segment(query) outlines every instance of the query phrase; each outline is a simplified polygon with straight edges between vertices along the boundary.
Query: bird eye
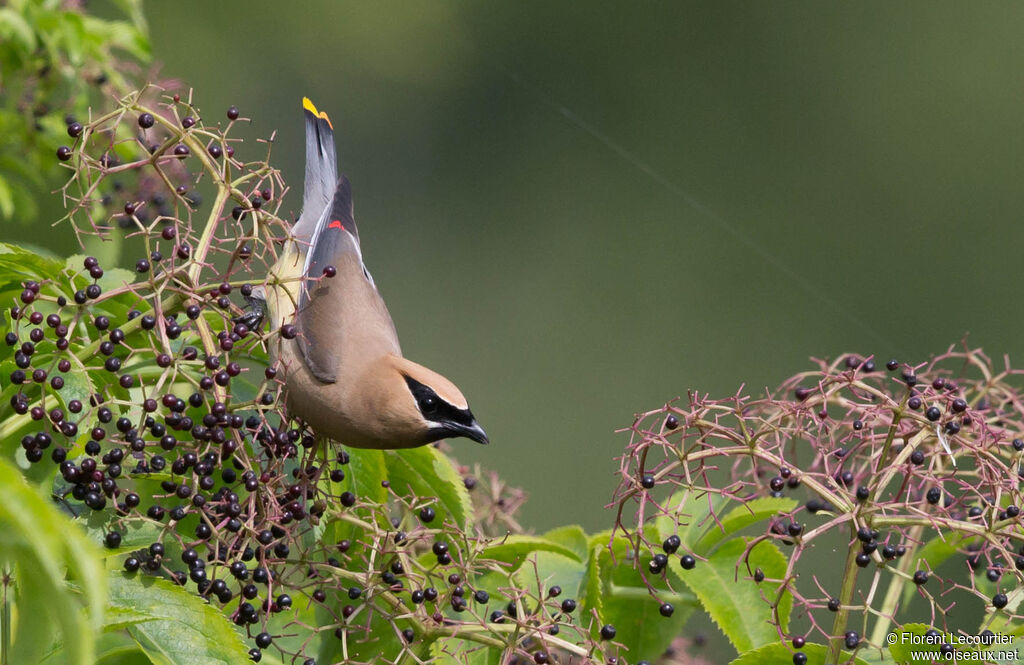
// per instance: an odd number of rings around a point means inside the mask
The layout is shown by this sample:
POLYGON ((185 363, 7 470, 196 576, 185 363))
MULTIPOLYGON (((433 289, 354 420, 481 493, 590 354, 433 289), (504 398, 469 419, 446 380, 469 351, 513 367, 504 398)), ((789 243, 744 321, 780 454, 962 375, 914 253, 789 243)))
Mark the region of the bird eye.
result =
POLYGON ((442 399, 429 387, 406 376, 405 378, 414 399, 415 403, 421 414, 430 420, 437 419, 443 415, 450 406, 442 399))

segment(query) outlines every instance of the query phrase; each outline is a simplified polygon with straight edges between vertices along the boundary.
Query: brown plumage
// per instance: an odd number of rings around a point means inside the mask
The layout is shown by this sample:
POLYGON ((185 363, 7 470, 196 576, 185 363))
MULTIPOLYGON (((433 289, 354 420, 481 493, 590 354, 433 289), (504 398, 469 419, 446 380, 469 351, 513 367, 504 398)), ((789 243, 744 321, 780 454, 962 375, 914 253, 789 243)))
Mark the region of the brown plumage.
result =
POLYGON ((388 449, 414 447, 442 439, 463 436, 485 444, 489 440, 475 420, 462 393, 449 379, 403 357, 391 317, 363 262, 352 209, 351 191, 346 177, 336 177, 333 129, 326 115, 305 98, 307 145, 306 179, 303 211, 283 252, 271 270, 264 288, 253 294, 267 302, 272 330, 294 322, 299 332, 293 340, 280 337, 272 341, 271 352, 279 360, 285 375, 285 395, 289 413, 302 419, 321 435, 352 447, 388 449), (329 265, 336 273, 330 278, 323 273, 329 265), (331 193, 324 193, 330 182, 331 193))

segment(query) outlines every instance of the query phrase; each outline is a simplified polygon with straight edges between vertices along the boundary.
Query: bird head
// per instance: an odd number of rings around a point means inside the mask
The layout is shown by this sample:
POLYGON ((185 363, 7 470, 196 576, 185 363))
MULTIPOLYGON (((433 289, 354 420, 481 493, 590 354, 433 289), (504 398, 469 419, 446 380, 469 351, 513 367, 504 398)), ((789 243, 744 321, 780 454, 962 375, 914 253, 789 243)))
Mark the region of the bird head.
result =
POLYGON ((448 379, 429 369, 407 359, 397 356, 388 356, 385 360, 386 370, 376 374, 387 383, 386 390, 390 398, 388 417, 395 421, 417 438, 419 444, 428 443, 449 438, 464 437, 486 445, 489 441, 485 432, 477 422, 460 390, 448 379))

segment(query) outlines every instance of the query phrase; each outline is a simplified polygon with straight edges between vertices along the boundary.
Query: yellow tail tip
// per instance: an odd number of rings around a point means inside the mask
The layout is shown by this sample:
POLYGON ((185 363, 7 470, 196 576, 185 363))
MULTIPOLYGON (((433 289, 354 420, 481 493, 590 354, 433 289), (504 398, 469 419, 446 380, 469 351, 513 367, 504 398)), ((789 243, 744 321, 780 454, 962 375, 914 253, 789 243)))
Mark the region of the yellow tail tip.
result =
POLYGON ((318 111, 314 103, 307 97, 303 97, 303 108, 313 114, 313 115, 323 119, 328 123, 329 127, 333 130, 333 126, 326 112, 318 111))

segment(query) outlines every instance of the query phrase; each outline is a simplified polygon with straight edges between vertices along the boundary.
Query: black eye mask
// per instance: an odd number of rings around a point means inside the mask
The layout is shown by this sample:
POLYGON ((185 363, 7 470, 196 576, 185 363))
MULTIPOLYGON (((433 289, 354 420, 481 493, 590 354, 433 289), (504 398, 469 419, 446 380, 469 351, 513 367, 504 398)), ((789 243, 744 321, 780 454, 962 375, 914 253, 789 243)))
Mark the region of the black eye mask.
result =
POLYGON ((434 390, 406 375, 404 377, 409 388, 423 417, 430 421, 441 424, 448 422, 468 426, 474 422, 473 414, 467 409, 459 409, 439 397, 434 390))

